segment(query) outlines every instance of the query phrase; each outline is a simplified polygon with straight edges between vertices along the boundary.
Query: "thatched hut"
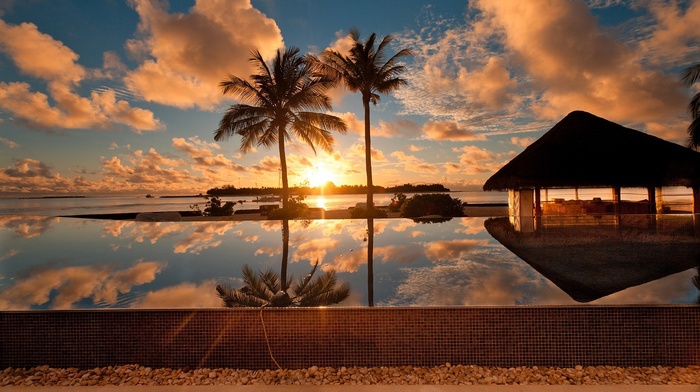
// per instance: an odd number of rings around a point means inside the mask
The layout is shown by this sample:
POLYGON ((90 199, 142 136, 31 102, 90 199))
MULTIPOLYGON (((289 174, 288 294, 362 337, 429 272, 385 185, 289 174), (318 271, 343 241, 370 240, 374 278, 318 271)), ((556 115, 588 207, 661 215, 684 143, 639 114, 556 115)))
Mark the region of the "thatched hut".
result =
POLYGON ((497 190, 508 190, 511 215, 527 217, 542 215, 540 191, 544 189, 569 188, 612 188, 613 201, 595 213, 657 212, 656 198, 662 187, 683 186, 693 189, 693 213, 700 213, 700 153, 679 145, 620 125, 583 111, 573 111, 487 180, 483 187, 484 191, 497 190), (626 212, 620 198, 620 188, 647 188, 649 199, 643 206, 644 210, 634 209, 626 212))

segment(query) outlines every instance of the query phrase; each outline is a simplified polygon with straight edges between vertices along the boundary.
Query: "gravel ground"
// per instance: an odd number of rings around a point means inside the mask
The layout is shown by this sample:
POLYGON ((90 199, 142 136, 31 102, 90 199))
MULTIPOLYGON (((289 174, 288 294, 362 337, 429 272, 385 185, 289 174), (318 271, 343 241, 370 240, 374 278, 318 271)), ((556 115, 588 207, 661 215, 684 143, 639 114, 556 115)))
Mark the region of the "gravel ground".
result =
POLYGON ((540 384, 562 385, 631 384, 678 385, 700 384, 700 366, 678 367, 614 367, 610 366, 562 368, 556 367, 526 367, 508 368, 452 365, 448 364, 436 367, 379 367, 375 368, 355 367, 346 368, 312 367, 307 369, 289 370, 182 369, 152 368, 134 365, 98 368, 87 370, 56 368, 45 366, 28 369, 8 368, 3 371, 0 386, 104 386, 131 385, 288 385, 296 384, 317 385, 354 385, 358 384, 407 385, 431 384, 435 385, 540 384))

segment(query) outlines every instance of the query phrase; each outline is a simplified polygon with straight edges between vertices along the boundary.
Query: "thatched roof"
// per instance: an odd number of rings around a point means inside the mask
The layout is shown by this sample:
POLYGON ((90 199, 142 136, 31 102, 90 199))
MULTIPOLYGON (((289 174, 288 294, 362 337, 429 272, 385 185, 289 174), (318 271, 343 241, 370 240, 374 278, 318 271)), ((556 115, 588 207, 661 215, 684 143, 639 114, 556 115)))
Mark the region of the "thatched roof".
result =
POLYGON ((700 153, 679 145, 617 124, 583 111, 575 111, 569 114, 546 133, 493 175, 484 185, 483 190, 500 190, 539 187, 543 188, 606 187, 646 187, 673 186, 700 186, 700 153))

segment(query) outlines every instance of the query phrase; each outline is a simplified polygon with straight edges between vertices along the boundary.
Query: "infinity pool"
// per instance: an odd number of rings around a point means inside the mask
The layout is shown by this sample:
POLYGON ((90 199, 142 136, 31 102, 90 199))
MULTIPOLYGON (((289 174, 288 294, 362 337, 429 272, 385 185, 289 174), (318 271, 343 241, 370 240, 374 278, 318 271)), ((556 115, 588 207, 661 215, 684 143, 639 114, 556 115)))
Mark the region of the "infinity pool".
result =
POLYGON ((208 222, 141 222, 29 216, 0 215, 0 310, 22 309, 168 308, 223 307, 215 286, 243 287, 242 269, 246 264, 256 271, 271 270, 280 274, 287 246, 287 274, 297 277, 308 274, 318 261, 320 274, 333 269, 339 282, 350 285, 350 295, 340 306, 449 306, 609 304, 697 304, 699 291, 693 284, 700 261, 700 238, 691 214, 643 220, 645 224, 605 221, 549 221, 542 230, 530 234, 513 231, 507 218, 458 218, 436 223, 399 219, 375 219, 371 231, 366 220, 208 222), (368 269, 368 249, 371 245, 373 258, 368 269), (287 244, 282 233, 289 227, 287 244))

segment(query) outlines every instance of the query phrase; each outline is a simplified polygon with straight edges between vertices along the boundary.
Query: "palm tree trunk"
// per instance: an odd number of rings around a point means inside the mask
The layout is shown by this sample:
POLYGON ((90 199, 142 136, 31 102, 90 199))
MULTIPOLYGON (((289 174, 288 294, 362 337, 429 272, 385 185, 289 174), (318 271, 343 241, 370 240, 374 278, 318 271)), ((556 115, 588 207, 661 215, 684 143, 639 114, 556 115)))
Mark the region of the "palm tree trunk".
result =
POLYGON ((366 164, 367 186, 367 217, 374 217, 373 191, 372 166, 371 158, 372 156, 371 144, 370 123, 370 114, 369 97, 363 97, 364 114, 365 124, 365 152, 366 164))
POLYGON ((289 252, 289 221, 285 219, 282 221, 283 225, 282 227, 283 243, 283 247, 281 267, 280 275, 281 277, 281 289, 286 292, 288 288, 287 277, 288 256, 289 252))
POLYGON ((367 261, 368 285, 368 306, 373 308, 374 304, 374 295, 373 272, 373 254, 374 236, 374 232, 373 219, 367 219, 368 235, 367 261))
POLYGON ((278 131, 279 149, 280 162, 282 179, 282 207, 286 212, 288 205, 288 199, 289 193, 287 173, 286 155, 285 150, 284 130, 281 126, 278 131))

